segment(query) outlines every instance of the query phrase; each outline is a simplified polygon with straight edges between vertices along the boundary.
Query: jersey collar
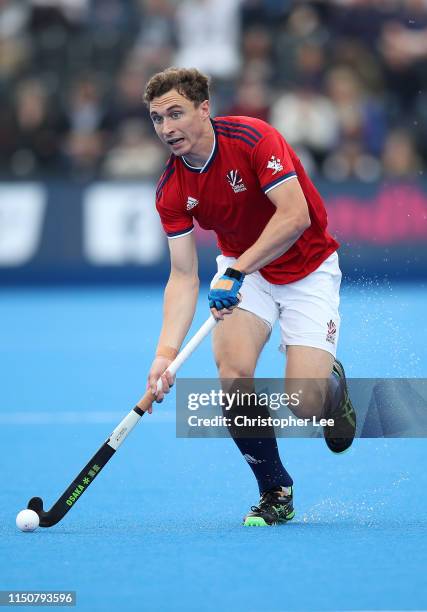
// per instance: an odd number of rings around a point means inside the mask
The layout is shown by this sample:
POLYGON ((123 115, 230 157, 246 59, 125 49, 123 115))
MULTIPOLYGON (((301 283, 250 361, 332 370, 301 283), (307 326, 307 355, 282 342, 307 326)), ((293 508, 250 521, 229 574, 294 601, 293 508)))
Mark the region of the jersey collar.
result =
POLYGON ((180 157, 186 169, 192 172, 201 173, 207 172, 211 165, 217 153, 218 147, 218 141, 215 126, 213 121, 211 120, 212 125, 214 133, 214 141, 211 153, 205 163, 202 167, 196 167, 191 165, 185 160, 184 156, 180 157))

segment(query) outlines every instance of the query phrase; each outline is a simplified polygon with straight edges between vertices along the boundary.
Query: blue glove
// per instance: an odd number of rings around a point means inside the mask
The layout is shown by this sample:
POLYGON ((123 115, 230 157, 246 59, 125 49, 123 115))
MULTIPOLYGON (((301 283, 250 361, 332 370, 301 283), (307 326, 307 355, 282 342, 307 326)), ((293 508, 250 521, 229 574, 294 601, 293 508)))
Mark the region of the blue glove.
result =
POLYGON ((243 282, 245 275, 244 273, 232 268, 228 268, 225 272, 218 280, 214 286, 210 290, 208 296, 209 304, 210 308, 214 308, 219 310, 232 307, 239 303, 239 299, 238 294, 243 282))

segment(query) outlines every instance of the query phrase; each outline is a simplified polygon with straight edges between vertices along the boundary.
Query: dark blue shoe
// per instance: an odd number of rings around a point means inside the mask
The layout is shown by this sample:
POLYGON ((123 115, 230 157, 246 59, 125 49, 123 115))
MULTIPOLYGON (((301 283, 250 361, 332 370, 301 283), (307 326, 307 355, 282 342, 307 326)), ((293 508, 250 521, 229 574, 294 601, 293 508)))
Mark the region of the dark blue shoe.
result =
POLYGON ((293 506, 293 486, 289 487, 278 487, 268 491, 263 494, 257 506, 252 506, 250 511, 244 518, 243 522, 244 526, 270 526, 279 524, 283 524, 291 520, 295 514, 293 506))
POLYGON ((349 396, 344 368, 339 360, 335 359, 333 367, 333 374, 339 379, 340 385, 340 392, 342 399, 337 403, 333 398, 327 403, 327 407, 325 411, 325 418, 334 420, 334 426, 325 426, 323 427, 325 441, 329 449, 335 453, 343 453, 350 447, 354 439, 356 431, 356 414, 349 396))

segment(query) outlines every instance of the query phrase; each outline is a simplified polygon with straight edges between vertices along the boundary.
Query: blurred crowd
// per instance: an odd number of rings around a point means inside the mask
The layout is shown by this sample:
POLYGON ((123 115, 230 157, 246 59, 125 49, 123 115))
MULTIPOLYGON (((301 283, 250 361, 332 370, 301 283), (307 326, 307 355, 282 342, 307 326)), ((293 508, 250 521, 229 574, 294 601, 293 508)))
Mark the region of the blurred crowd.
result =
POLYGON ((415 178, 422 175, 427 156, 427 0, 0 0, 0 179, 67 178, 79 180, 157 177, 168 154, 156 139, 141 97, 146 81, 155 72, 171 65, 197 67, 212 77, 213 114, 251 115, 271 122, 295 148, 309 171, 337 182, 352 178, 368 182, 383 178, 415 178))

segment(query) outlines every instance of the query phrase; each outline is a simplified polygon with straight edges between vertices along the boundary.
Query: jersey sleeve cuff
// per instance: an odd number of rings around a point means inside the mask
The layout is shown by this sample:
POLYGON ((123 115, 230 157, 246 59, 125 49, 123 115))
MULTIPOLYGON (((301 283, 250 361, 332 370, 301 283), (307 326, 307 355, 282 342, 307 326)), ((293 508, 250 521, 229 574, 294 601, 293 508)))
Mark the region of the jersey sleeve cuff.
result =
POLYGON ((191 233, 194 229, 194 225, 191 225, 191 226, 185 229, 176 231, 177 232, 166 232, 168 239, 173 239, 181 237, 191 233))
POLYGON ((274 180, 263 186, 262 185, 262 189, 266 195, 270 190, 271 190, 276 187, 285 182, 292 179, 297 178, 297 175, 295 171, 293 171, 279 177, 274 180))

